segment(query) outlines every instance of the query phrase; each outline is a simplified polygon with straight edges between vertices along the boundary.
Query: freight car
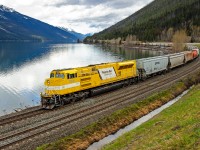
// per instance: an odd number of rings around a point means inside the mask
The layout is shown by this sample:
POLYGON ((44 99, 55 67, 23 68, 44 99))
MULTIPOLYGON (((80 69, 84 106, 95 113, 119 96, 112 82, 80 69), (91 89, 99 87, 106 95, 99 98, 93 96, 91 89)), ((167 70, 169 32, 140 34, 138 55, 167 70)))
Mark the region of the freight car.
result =
POLYGON ((177 53, 173 54, 167 55, 169 59, 169 67, 167 68, 172 69, 179 66, 183 65, 185 62, 185 57, 184 53, 177 53))
POLYGON ((199 48, 196 46, 194 46, 190 45, 189 47, 188 45, 188 50, 191 51, 197 51, 198 57, 199 55, 199 48))
POLYGON ((41 103, 42 107, 48 109, 52 109, 56 106, 60 106, 70 102, 74 102, 80 99, 84 99, 89 96, 97 94, 128 85, 156 74, 168 71, 168 70, 173 69, 190 61, 198 57, 198 50, 192 49, 194 50, 190 51, 161 56, 140 59, 121 62, 107 63, 100 64, 83 67, 67 69, 57 70, 53 70, 50 74, 50 78, 46 79, 44 85, 45 83, 45 89, 44 93, 41 93, 41 103))
POLYGON ((156 56, 158 57, 153 57, 140 59, 136 60, 137 64, 138 73, 139 79, 143 80, 152 75, 155 74, 162 72, 166 72, 168 68, 169 61, 167 56, 156 56))
POLYGON ((199 55, 199 50, 195 49, 192 50, 193 56, 193 58, 197 58, 199 55))
POLYGON ((185 51, 181 53, 185 54, 183 55, 185 56, 184 63, 190 62, 191 61, 195 58, 192 51, 185 51))

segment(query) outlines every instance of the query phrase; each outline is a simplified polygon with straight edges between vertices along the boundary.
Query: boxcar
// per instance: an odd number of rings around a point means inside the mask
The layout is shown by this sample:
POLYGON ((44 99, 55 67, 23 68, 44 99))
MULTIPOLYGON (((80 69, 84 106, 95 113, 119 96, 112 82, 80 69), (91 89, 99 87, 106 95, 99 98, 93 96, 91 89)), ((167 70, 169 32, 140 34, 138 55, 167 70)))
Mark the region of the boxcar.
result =
POLYGON ((185 57, 184 53, 174 53, 176 54, 171 54, 167 55, 169 58, 169 68, 171 69, 181 65, 184 64, 185 57))
POLYGON ((198 50, 196 49, 194 50, 192 50, 193 56, 193 58, 197 58, 199 54, 198 55, 198 50))
POLYGON ((185 52, 181 52, 185 55, 185 63, 189 62, 189 61, 193 60, 193 52, 191 51, 183 51, 185 52))
POLYGON ((136 60, 137 62, 137 67, 140 80, 141 79, 145 78, 153 74, 155 74, 159 72, 166 71, 168 67, 168 57, 166 56, 156 56, 158 57, 153 57, 140 59, 136 60))

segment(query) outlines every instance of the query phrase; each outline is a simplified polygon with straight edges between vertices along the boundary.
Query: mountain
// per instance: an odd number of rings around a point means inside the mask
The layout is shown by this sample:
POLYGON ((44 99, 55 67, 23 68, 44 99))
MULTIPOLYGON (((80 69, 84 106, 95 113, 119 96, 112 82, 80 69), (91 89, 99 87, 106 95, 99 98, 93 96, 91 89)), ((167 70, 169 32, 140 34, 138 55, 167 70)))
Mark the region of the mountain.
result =
POLYGON ((193 42, 200 42, 200 0, 154 0, 154 1, 135 13, 125 19, 110 27, 90 37, 86 37, 86 41, 94 39, 101 40, 111 39, 120 37, 125 39, 129 35, 136 35, 137 39, 144 41, 170 41, 174 32, 181 29, 185 29, 188 36, 190 36, 193 42))
POLYGON ((86 36, 86 37, 94 35, 94 33, 88 33, 84 35, 86 36))
POLYGON ((61 29, 35 19, 22 14, 12 9, 2 5, 0 5, 0 41, 8 40, 10 41, 15 40, 19 41, 23 40, 38 41, 46 41, 73 42, 77 42, 78 38, 73 34, 69 32, 65 31, 61 29))
POLYGON ((89 34, 84 34, 76 32, 72 29, 70 29, 63 27, 57 27, 65 31, 70 33, 75 36, 81 41, 83 41, 87 36, 91 36, 93 34, 87 33, 89 34))

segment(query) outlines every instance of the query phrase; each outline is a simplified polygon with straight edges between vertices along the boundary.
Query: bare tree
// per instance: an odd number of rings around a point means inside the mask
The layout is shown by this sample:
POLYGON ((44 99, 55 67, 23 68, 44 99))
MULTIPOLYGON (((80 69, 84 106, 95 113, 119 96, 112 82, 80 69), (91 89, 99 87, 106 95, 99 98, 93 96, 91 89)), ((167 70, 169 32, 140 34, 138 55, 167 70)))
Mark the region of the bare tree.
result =
POLYGON ((176 52, 180 52, 184 50, 186 44, 185 44, 187 41, 187 35, 185 30, 179 30, 181 31, 176 31, 172 39, 173 45, 173 51, 176 52))

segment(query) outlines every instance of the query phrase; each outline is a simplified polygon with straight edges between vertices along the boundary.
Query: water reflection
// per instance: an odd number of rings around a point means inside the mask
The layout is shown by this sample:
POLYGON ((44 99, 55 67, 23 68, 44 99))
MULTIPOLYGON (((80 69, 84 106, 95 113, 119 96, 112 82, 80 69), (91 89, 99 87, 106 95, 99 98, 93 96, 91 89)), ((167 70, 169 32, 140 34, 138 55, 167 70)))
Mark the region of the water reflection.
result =
POLYGON ((49 49, 50 45, 43 43, 5 43, 0 43, 0 71, 8 71, 14 68, 16 68, 25 63, 26 62, 33 60, 35 58, 39 57, 45 53, 47 53, 49 49))
POLYGON ((147 51, 125 50, 121 48, 114 48, 102 47, 97 45, 71 44, 61 44, 39 43, 8 43, 4 44, 0 43, 0 59, 1 57, 0 66, 0 115, 12 112, 16 108, 23 108, 26 106, 39 105, 40 98, 39 94, 43 89, 43 85, 44 79, 48 77, 51 70, 56 69, 69 68, 81 66, 85 66, 91 64, 95 64, 99 63, 108 62, 120 61, 126 59, 133 59, 142 57, 146 57, 160 54, 156 52, 152 54, 147 51))
POLYGON ((125 49, 121 47, 117 47, 113 46, 114 47, 103 47, 103 50, 112 52, 112 55, 115 55, 120 58, 121 57, 123 59, 129 60, 132 59, 138 59, 142 58, 155 56, 160 55, 162 55, 162 52, 160 51, 142 50, 129 48, 125 48, 125 49))

